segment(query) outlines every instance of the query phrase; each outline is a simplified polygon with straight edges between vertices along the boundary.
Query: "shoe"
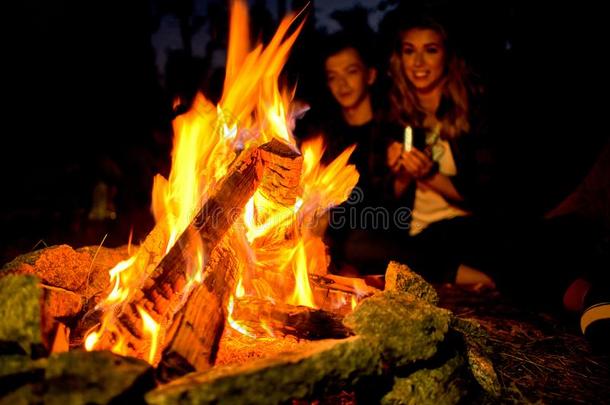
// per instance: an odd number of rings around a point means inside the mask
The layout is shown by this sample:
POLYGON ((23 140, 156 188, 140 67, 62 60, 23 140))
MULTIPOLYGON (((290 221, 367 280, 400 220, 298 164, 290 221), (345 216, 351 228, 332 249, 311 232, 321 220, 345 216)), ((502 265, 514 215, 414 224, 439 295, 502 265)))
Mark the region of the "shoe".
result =
POLYGON ((594 285, 585 298, 585 309, 581 316, 580 322, 581 330, 590 343, 594 352, 603 353, 610 353, 610 294, 601 291, 594 285))

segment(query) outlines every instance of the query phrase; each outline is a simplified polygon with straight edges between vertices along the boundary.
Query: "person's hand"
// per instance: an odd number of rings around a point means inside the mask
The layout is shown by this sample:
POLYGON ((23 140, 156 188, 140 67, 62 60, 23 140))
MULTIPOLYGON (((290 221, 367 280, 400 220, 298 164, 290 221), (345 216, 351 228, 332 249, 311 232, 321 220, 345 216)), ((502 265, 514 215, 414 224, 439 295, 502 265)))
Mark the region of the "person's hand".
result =
POLYGON ((410 176, 416 179, 424 178, 429 174, 434 167, 434 162, 425 154, 416 148, 412 148, 409 152, 404 151, 402 143, 394 142, 388 147, 387 154, 387 163, 391 171, 400 178, 406 175, 410 176))
POLYGON ((412 177, 408 174, 402 165, 403 144, 397 142, 393 142, 388 146, 387 153, 387 159, 386 163, 388 167, 393 175, 393 190, 395 197, 400 197, 407 188, 412 179, 412 177))
POLYGON ((387 165, 390 169, 392 173, 396 174, 400 171, 401 167, 399 160, 403 151, 403 144, 393 141, 389 146, 387 150, 387 165))
POLYGON ((429 175, 434 167, 434 163, 429 156, 417 149, 413 147, 410 152, 403 152, 399 160, 407 172, 416 179, 420 179, 424 178, 429 175))

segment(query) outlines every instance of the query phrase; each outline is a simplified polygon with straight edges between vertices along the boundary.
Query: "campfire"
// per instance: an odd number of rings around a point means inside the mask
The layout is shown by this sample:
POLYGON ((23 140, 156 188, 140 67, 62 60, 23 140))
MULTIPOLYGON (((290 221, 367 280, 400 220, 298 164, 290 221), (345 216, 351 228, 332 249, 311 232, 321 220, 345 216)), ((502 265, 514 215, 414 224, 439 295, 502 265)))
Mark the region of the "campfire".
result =
POLYGON ((341 277, 327 273, 329 260, 321 237, 326 211, 346 200, 358 180, 358 172, 348 162, 353 146, 326 167, 319 163, 325 148, 320 139, 298 146, 291 132, 296 114, 291 103, 291 92, 278 86, 282 68, 301 29, 296 16, 284 18, 270 44, 251 47, 246 2, 236 1, 232 4, 226 76, 221 100, 216 107, 199 93, 190 111, 175 118, 172 166, 169 178, 155 177, 152 200, 156 226, 140 244, 120 249, 54 247, 17 258, 0 272, 0 311, 4 311, 1 296, 14 296, 14 289, 19 288, 18 301, 9 307, 22 320, 0 332, 1 354, 19 356, 20 366, 1 370, 0 377, 21 381, 12 395, 48 395, 59 376, 76 372, 62 362, 91 363, 93 367, 110 368, 124 383, 103 388, 107 396, 84 400, 96 402, 138 396, 160 384, 145 397, 150 403, 201 402, 279 402, 342 391, 376 379, 389 385, 378 390, 390 402, 418 394, 414 387, 435 382, 426 393, 443 392, 459 400, 466 385, 457 373, 469 360, 477 380, 492 393, 498 390, 492 366, 484 356, 482 332, 477 326, 435 306, 438 300, 434 289, 406 267, 393 262, 387 271, 385 292, 367 285, 362 279, 341 277), (25 321, 27 334, 14 334, 25 321), (43 370, 44 377, 31 375, 30 370, 43 370), (46 387, 41 394, 31 387, 46 387))
POLYGON ((155 366, 201 370, 213 364, 219 339, 225 325, 250 337, 275 336, 269 319, 260 318, 260 325, 248 325, 236 313, 245 314, 244 305, 259 307, 270 304, 285 304, 333 310, 352 305, 366 290, 349 281, 342 284, 348 291, 317 288, 310 278, 317 274, 316 282, 327 285, 334 281, 326 279, 327 262, 323 242, 312 230, 327 209, 344 201, 359 178, 355 166, 346 164, 353 147, 326 168, 319 165, 323 147, 319 141, 303 145, 300 153, 289 128, 292 114, 289 95, 278 88, 279 75, 301 27, 288 35, 293 20, 285 19, 269 46, 250 49, 247 9, 237 1, 233 7, 224 93, 218 106, 214 106, 199 94, 191 111, 175 120, 175 139, 172 169, 168 180, 159 175, 154 182, 152 206, 157 225, 131 256, 110 270, 112 290, 85 318, 97 324, 88 329, 84 341, 85 350, 110 350, 118 354, 140 358, 155 366))

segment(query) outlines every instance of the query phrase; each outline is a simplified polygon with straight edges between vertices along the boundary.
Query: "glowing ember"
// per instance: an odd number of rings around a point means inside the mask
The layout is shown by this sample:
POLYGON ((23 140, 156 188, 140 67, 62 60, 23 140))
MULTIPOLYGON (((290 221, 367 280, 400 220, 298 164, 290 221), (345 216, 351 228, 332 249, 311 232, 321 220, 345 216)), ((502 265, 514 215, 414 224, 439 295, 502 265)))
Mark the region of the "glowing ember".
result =
POLYGON ((95 331, 91 331, 88 335, 85 340, 85 344, 84 345, 86 350, 89 351, 93 350, 99 338, 99 334, 95 331))

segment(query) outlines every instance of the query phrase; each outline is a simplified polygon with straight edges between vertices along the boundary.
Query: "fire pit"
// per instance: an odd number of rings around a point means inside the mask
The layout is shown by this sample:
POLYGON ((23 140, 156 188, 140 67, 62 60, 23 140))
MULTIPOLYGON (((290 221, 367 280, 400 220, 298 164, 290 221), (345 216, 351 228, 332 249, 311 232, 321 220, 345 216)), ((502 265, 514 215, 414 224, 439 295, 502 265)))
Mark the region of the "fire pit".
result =
POLYGON ((454 317, 449 311, 437 307, 438 298, 433 288, 406 267, 394 262, 388 267, 384 292, 368 285, 361 279, 327 275, 328 260, 318 224, 328 209, 344 201, 358 180, 358 172, 348 162, 353 146, 325 168, 319 164, 324 149, 320 140, 301 145, 300 152, 291 134, 292 113, 289 94, 278 89, 278 76, 301 27, 293 27, 296 17, 285 18, 269 45, 250 48, 246 2, 233 2, 225 87, 219 106, 214 106, 199 94, 189 112, 175 119, 173 162, 169 180, 157 175, 153 192, 153 210, 157 224, 141 244, 120 249, 54 247, 24 255, 7 264, 0 274, 0 312, 4 318, 0 331, 0 379, 6 401, 98 403, 135 399, 157 404, 182 402, 277 403, 298 399, 320 398, 342 392, 386 403, 457 402, 475 380, 491 394, 498 394, 498 384, 485 352, 485 336, 475 323, 454 317))

